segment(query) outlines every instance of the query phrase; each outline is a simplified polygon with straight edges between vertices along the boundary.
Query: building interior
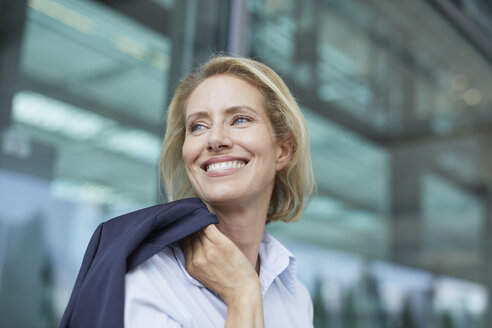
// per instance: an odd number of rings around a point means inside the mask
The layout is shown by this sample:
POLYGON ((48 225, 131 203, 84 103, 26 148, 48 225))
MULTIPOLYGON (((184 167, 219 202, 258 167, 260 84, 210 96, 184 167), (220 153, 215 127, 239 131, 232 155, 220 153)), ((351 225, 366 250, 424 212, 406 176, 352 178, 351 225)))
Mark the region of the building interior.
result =
POLYGON ((272 67, 284 78, 300 105, 308 123, 317 191, 298 223, 268 223, 267 230, 287 245, 298 259, 298 278, 308 287, 314 302, 314 327, 393 327, 468 328, 492 326, 492 4, 485 0, 425 0, 401 1, 325 0, 0 0, 0 327, 56 327, 68 301, 88 240, 98 224, 122 213, 165 201, 158 179, 158 165, 170 97, 182 77, 215 54, 253 57, 272 67))

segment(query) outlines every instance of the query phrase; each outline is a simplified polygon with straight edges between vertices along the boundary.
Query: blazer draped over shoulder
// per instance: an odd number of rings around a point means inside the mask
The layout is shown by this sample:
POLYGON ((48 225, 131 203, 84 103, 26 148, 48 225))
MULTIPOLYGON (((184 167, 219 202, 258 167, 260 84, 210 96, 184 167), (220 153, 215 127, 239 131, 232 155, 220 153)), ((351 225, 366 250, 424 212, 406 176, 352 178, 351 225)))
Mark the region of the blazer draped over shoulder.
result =
POLYGON ((196 198, 189 198, 146 208, 117 217, 99 225, 93 235, 88 246, 68 304, 63 316, 59 327, 123 328, 124 324, 124 294, 125 274, 167 246, 209 225, 218 223, 217 217, 209 212, 203 202, 196 198))

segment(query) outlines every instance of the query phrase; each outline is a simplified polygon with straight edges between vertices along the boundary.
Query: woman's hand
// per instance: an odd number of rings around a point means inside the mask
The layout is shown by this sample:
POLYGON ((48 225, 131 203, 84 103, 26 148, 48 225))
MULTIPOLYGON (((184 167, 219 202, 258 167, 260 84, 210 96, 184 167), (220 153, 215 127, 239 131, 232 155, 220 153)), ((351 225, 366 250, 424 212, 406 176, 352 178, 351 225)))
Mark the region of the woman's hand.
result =
POLYGON ((228 307, 228 314, 226 320, 226 327, 263 327, 262 295, 258 276, 253 266, 237 246, 228 238, 219 231, 215 225, 211 225, 185 239, 183 244, 186 261, 186 268, 189 274, 222 298, 228 307))

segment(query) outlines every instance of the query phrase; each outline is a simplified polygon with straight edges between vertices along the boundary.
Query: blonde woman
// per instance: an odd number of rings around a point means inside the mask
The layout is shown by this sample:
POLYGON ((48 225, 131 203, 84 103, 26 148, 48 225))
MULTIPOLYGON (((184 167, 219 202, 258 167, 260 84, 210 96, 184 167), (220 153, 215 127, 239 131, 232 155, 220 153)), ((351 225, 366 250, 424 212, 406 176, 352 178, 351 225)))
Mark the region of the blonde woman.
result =
MULTIPOLYGON (((313 177, 310 159, 308 133, 302 113, 282 79, 271 69, 260 62, 245 58, 217 57, 207 62, 197 71, 186 76, 178 86, 168 110, 167 127, 160 164, 160 171, 170 204, 180 204, 192 202, 189 197, 199 198, 205 212, 215 214, 219 224, 211 224, 206 214, 198 219, 206 227, 145 257, 131 255, 142 258, 140 262, 126 260, 129 271, 124 274, 124 326, 129 327, 283 327, 312 327, 312 304, 308 291, 296 278, 296 262, 294 256, 274 238, 264 231, 266 223, 273 221, 291 221, 298 218, 313 189, 313 177)), ((194 211, 179 211, 181 217, 172 222, 181 222, 194 215, 194 211)))

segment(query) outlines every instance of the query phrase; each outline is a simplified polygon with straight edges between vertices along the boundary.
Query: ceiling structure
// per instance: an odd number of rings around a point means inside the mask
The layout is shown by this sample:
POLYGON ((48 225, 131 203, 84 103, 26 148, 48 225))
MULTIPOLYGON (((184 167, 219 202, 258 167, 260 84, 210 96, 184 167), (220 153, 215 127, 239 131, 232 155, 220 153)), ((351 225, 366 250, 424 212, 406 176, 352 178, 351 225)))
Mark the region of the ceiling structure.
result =
POLYGON ((306 112, 311 131, 314 166, 320 193, 307 210, 307 219, 293 228, 280 226, 274 230, 366 255, 384 257, 433 272, 444 272, 460 277, 486 283, 488 279, 482 269, 488 255, 486 238, 490 217, 492 177, 492 164, 490 153, 492 146, 492 61, 473 39, 468 38, 439 11, 440 1, 383 2, 347 1, 306 1, 301 4, 294 1, 256 1, 251 39, 253 53, 271 65, 285 76, 302 104, 316 113, 306 112), (321 218, 314 223, 310 216, 321 218))

